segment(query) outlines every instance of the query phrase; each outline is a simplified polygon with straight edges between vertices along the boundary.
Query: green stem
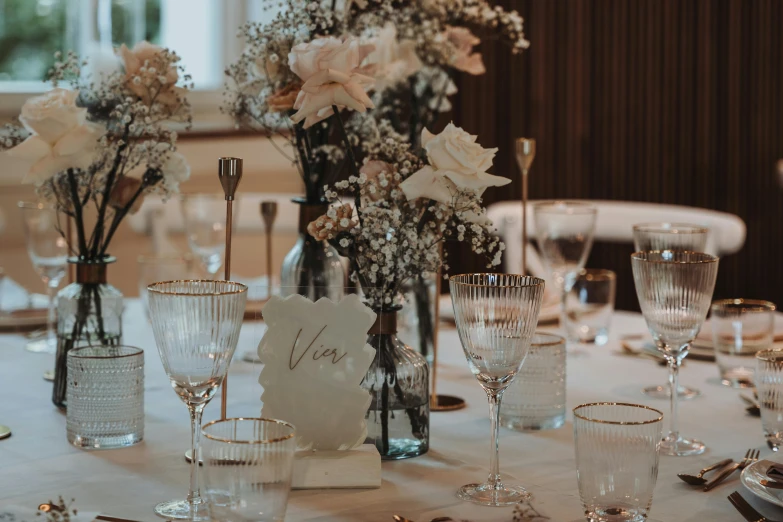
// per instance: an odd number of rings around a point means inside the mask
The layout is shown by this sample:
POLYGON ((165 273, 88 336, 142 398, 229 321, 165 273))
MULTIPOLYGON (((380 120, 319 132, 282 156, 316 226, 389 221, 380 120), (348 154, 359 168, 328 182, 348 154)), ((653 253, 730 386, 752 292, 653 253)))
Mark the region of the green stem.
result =
POLYGON ((87 256, 87 244, 85 239, 84 224, 82 212, 82 208, 78 194, 78 189, 77 182, 75 178, 75 174, 73 169, 68 169, 67 172, 71 193, 71 200, 74 211, 74 217, 76 222, 77 236, 79 244, 80 256, 87 256))

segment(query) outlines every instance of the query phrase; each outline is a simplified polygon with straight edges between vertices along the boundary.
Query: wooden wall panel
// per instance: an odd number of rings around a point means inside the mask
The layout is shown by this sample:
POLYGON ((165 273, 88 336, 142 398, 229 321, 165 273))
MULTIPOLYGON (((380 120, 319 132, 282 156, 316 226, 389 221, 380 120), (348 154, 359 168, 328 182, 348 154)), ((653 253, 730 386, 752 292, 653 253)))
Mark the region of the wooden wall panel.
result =
MULTIPOLYGON (((488 73, 480 77, 462 77, 453 120, 481 138, 482 145, 501 147, 493 171, 515 179, 509 190, 486 191, 485 202, 498 201, 519 193, 519 177, 512 154, 514 138, 525 135, 537 139, 537 154, 530 181, 531 198, 584 198, 645 201, 697 206, 735 213, 747 221, 748 237, 743 251, 722 260, 715 297, 743 296, 769 299, 783 304, 783 229, 783 194, 774 171, 776 160, 783 158, 783 17, 783 0, 500 0, 496 3, 517 9, 524 15, 530 50, 514 58, 502 46, 486 38, 482 45, 488 73)), ((637 309, 629 262, 630 246, 596 245, 588 265, 616 269, 619 278, 618 307, 637 309)), ((451 249, 451 264, 459 270, 481 270, 476 260, 461 249, 451 249)))

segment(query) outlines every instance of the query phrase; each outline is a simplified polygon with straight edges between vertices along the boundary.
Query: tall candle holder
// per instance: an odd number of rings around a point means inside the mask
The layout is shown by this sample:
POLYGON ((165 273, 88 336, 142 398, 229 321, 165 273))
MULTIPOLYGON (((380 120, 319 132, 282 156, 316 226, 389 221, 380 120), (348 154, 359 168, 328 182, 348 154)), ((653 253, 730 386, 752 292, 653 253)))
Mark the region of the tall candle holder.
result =
POLYGON ((526 261, 527 239, 527 211, 526 211, 528 196, 528 173, 535 157, 536 149, 536 143, 534 139, 522 138, 517 138, 515 145, 517 162, 522 176, 521 182, 522 218, 522 261, 521 274, 525 275, 527 267, 526 261))
POLYGON ((267 296, 267 299, 272 297, 272 284, 273 272, 272 267, 273 261, 272 248, 273 244, 272 237, 274 224, 278 211, 278 205, 276 201, 262 201, 260 204, 260 211, 265 227, 266 257, 267 296))

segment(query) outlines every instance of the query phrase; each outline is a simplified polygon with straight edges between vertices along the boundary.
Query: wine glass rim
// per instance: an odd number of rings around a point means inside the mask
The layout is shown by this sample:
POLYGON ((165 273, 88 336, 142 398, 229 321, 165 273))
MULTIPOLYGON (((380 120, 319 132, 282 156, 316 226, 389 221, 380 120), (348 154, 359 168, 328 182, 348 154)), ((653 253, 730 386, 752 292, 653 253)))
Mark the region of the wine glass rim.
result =
POLYGON ((179 296, 202 297, 238 294, 243 293, 248 291, 248 287, 244 284, 233 281, 201 279, 184 279, 182 280, 174 280, 157 282, 147 286, 147 291, 162 295, 179 296), (177 292, 164 290, 158 287, 174 283, 229 283, 238 287, 230 290, 218 291, 210 293, 193 293, 177 291, 177 292))
POLYGON ((276 419, 260 417, 255 418, 233 417, 234 418, 219 419, 209 422, 202 427, 202 435, 211 440, 231 444, 267 444, 285 441, 292 438, 296 435, 294 426, 288 422, 276 419), (261 421, 265 423, 275 424, 288 427, 292 430, 289 434, 279 437, 268 439, 238 440, 229 439, 224 437, 220 437, 206 433, 206 428, 229 421, 261 421))
POLYGON ((619 402, 613 402, 597 402, 582 404, 574 407, 572 411, 574 416, 582 420, 604 424, 617 425, 644 425, 651 424, 662 421, 664 416, 661 411, 651 407, 639 404, 619 402), (577 410, 584 408, 591 407, 594 406, 618 406, 629 407, 648 410, 653 412, 658 415, 655 419, 651 419, 642 421, 613 421, 591 418, 577 413, 577 410))
POLYGON ((776 305, 769 301, 756 299, 736 298, 714 300, 711 305, 711 309, 722 308, 731 309, 738 308, 748 312, 752 312, 756 311, 761 312, 772 311, 776 311, 776 305))
POLYGON ((768 362, 781 362, 781 359, 783 359, 783 349, 779 348, 775 349, 767 349, 758 351, 755 355, 756 359, 768 362))
POLYGON ((39 210, 55 210, 57 209, 56 205, 44 203, 45 202, 36 202, 19 200, 17 203, 18 208, 22 209, 39 210))
POLYGON ((550 212, 554 211, 563 213, 559 211, 565 210, 569 214, 597 214, 598 208, 593 204, 588 202, 571 200, 546 200, 533 203, 534 210, 541 212, 550 212))
POLYGON ((518 274, 492 273, 486 273, 481 272, 477 273, 467 273, 450 276, 449 281, 457 285, 469 287, 496 288, 519 288, 543 286, 546 283, 544 279, 533 276, 529 276, 518 274), (507 276, 519 278, 523 280, 529 280, 530 284, 503 285, 481 284, 466 282, 459 279, 468 277, 469 276, 507 276))
POLYGON ((694 224, 677 222, 645 222, 632 225, 633 231, 660 232, 665 232, 675 234, 695 234, 708 233, 709 229, 703 226, 694 224))
POLYGON ((632 253, 631 256, 632 260, 636 260, 648 263, 665 264, 673 265, 680 264, 684 265, 693 264, 702 264, 717 263, 720 259, 716 256, 702 252, 689 251, 685 250, 681 251, 665 250, 650 250, 648 251, 640 251, 632 253), (643 256, 647 254, 662 254, 665 252, 675 253, 679 255, 686 254, 696 254, 703 257, 701 259, 685 260, 647 259, 643 256))
POLYGON ((578 276, 583 277, 589 281, 597 281, 616 280, 616 273, 613 271, 608 269, 590 268, 586 268, 581 270, 578 274, 578 276))

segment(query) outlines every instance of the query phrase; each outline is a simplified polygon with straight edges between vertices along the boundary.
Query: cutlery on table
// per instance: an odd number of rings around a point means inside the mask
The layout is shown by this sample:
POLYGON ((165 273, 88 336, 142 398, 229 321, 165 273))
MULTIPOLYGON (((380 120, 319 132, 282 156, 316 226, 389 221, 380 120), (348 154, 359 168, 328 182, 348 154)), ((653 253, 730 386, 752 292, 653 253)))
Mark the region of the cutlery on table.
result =
POLYGON ((707 482, 707 479, 703 478, 704 474, 708 472, 728 465, 732 463, 734 459, 728 458, 701 470, 697 475, 693 475, 684 473, 678 473, 677 476, 685 482, 691 485, 701 485, 707 482))
POLYGON ((741 515, 749 522, 778 522, 767 518, 762 515, 754 508, 736 491, 728 496, 728 499, 741 515))
POLYGON ((748 465, 758 460, 759 454, 759 450, 753 450, 749 449, 746 453, 743 459, 733 464, 726 467, 715 477, 710 480, 704 487, 704 491, 709 491, 719 484, 734 472, 734 471, 743 469, 748 465))

